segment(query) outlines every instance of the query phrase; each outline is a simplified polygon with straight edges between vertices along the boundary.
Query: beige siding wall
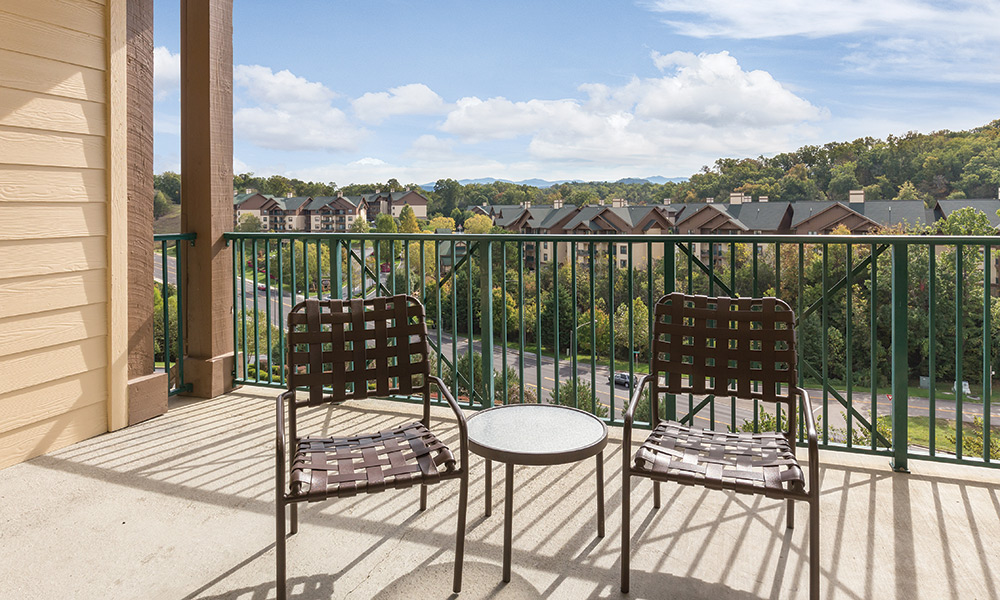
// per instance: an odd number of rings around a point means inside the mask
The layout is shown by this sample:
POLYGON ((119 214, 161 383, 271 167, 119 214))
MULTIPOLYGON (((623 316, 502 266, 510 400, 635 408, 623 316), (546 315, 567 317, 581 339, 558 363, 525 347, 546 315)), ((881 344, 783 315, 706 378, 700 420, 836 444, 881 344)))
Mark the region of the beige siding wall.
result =
POLYGON ((109 386, 113 381, 109 347, 110 287, 108 240, 115 223, 109 216, 108 8, 105 2, 86 0, 5 0, 0 6, 0 148, 0 462, 1 468, 108 430, 109 386))

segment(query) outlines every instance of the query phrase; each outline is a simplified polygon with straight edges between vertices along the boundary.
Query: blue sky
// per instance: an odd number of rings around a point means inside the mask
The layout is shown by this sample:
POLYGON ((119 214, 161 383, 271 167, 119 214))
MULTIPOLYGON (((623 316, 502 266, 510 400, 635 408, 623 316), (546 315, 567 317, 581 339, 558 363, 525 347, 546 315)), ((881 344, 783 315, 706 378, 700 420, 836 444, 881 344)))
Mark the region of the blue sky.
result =
MULTIPOLYGON (((234 170, 265 175, 277 174, 344 185, 389 180, 422 184, 442 178, 468 178, 616 180, 623 177, 688 176, 718 158, 769 155, 810 144, 980 126, 1000 117, 1000 3, 990 0, 927 2, 912 0, 675 0, 621 1, 337 0, 283 1, 234 1, 234 170)), ((179 2, 157 2, 155 18, 155 171, 179 170, 179 2)))

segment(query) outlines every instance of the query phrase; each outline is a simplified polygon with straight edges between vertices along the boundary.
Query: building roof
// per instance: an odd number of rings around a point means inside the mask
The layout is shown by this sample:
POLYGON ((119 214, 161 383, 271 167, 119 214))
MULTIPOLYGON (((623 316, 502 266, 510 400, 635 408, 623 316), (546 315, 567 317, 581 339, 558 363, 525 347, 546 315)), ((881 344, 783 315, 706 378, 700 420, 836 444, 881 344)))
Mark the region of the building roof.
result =
POLYGON ((952 213, 962 208, 971 207, 984 212, 989 219, 992 226, 996 227, 1000 226, 1000 216, 997 215, 997 211, 1000 210, 1000 199, 987 198, 987 199, 941 200, 937 202, 942 217, 947 217, 952 213))
POLYGON ((339 206, 343 208, 357 208, 361 201, 361 196, 318 196, 312 198, 312 202, 307 207, 308 210, 318 210, 326 206, 339 206))
POLYGON ((791 227, 795 228, 804 221, 809 219, 837 204, 840 204, 846 208, 849 208, 847 204, 834 201, 804 201, 792 203, 792 209, 793 213, 791 227))
POLYGON ((740 204, 719 206, 726 206, 729 213, 751 231, 778 231, 792 203, 786 202, 745 202, 740 204))
MULTIPOLYGON (((892 227, 903 225, 910 226, 920 226, 931 225, 936 221, 934 211, 926 208, 922 200, 879 200, 847 205, 852 209, 883 226, 892 227)), ((1000 209, 1000 203, 996 206, 1000 209)))

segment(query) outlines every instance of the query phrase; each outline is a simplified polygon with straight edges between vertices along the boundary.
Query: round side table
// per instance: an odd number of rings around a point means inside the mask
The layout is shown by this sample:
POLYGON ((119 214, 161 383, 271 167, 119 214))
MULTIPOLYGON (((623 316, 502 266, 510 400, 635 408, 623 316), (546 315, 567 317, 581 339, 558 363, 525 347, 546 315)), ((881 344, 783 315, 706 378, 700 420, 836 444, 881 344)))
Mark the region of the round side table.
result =
POLYGON ((514 465, 552 465, 576 462, 596 455, 598 538, 605 535, 604 502, 603 450, 607 444, 607 427, 604 422, 592 414, 573 408, 557 405, 535 404, 518 404, 500 406, 483 410, 468 417, 468 437, 470 450, 486 459, 486 516, 491 515, 492 461, 505 462, 505 499, 503 581, 510 582, 514 465))

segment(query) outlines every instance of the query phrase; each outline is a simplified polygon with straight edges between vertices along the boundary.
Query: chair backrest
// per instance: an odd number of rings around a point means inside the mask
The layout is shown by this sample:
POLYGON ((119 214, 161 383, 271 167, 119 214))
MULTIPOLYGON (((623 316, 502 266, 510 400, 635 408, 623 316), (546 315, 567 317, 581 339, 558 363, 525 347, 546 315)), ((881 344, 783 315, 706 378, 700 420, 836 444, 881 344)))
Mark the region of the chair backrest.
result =
POLYGON ((655 306, 653 361, 651 367, 657 378, 656 388, 671 394, 717 395, 785 403, 794 408, 797 382, 794 315, 787 303, 775 298, 737 298, 696 296, 675 292, 662 297, 655 306))
POLYGON ((336 300, 309 299, 296 305, 288 315, 288 390, 306 386, 310 389, 307 401, 297 403, 310 405, 379 396, 425 394, 429 389, 429 351, 423 306, 416 298, 405 295, 364 299, 336 300))

